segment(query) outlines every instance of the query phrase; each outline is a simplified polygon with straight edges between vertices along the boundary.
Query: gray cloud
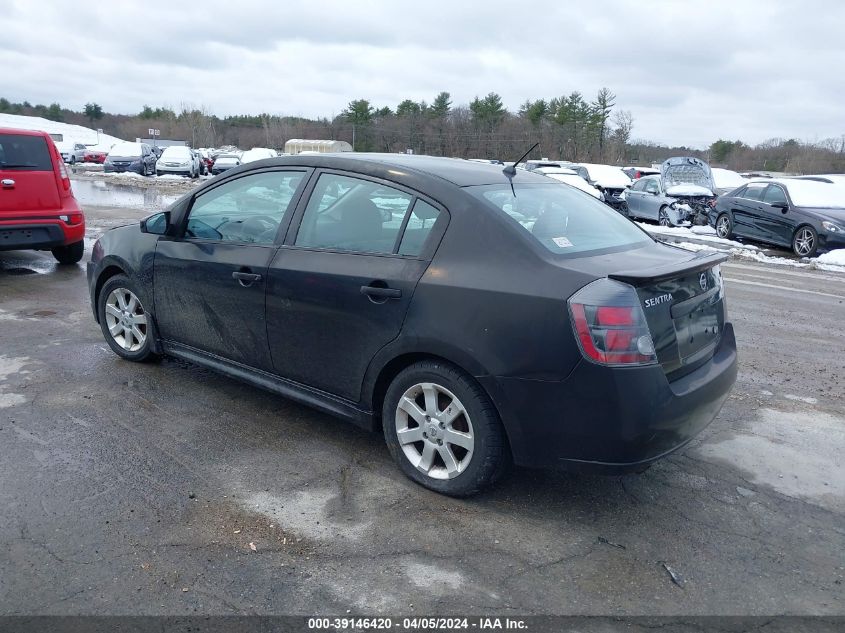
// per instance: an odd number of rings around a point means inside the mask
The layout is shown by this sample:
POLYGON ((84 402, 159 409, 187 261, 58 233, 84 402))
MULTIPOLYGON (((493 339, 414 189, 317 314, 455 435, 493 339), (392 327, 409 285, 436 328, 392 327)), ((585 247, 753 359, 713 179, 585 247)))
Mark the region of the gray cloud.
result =
POLYGON ((220 115, 264 112, 325 117, 339 113, 352 98, 366 97, 376 104, 394 106, 404 98, 431 100, 442 89, 452 93, 454 103, 466 103, 475 96, 497 91, 513 111, 527 98, 554 97, 579 89, 589 98, 604 85, 617 94, 617 107, 633 111, 636 138, 703 147, 720 136, 755 143, 776 136, 812 140, 845 134, 840 102, 845 94, 845 47, 840 41, 845 5, 820 0, 675 2, 667 1, 527 4, 494 0, 461 3, 431 0, 423 4, 374 0, 293 2, 210 0, 191 4, 158 0, 135 3, 62 3, 34 0, 0 0, 3 36, 0 59, 5 75, 0 90, 7 98, 79 107, 94 100, 110 111, 132 113, 145 104, 199 104, 220 115))

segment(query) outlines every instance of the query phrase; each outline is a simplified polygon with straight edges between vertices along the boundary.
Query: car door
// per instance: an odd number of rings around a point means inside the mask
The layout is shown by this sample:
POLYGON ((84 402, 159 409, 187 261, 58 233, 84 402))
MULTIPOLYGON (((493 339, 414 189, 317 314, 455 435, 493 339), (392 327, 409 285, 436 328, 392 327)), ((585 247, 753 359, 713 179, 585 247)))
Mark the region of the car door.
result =
POLYGON ((758 224, 762 211, 761 197, 769 183, 753 182, 746 186, 744 190, 738 193, 736 197, 730 198, 730 209, 732 213, 734 226, 733 230, 736 235, 764 240, 763 234, 758 224))
POLYGON ((160 337, 169 342, 189 347, 248 366, 270 371, 272 366, 268 350, 265 317, 265 294, 268 266, 277 247, 277 235, 283 234, 310 170, 287 168, 251 172, 203 191, 193 199, 174 237, 160 237, 156 248, 154 266, 154 291, 156 323, 160 337))
POLYGON ((656 178, 648 178, 644 187, 644 194, 640 206, 640 216, 647 219, 657 221, 659 218, 659 210, 663 202, 660 192, 660 185, 656 178))
POLYGON ((645 181, 637 180, 626 192, 625 196, 628 209, 628 215, 635 218, 640 216, 639 210, 644 192, 645 181))
POLYGON ((267 327, 271 357, 276 372, 285 378, 358 403, 363 377, 373 356, 398 335, 416 286, 447 223, 449 215, 432 201, 393 183, 335 171, 321 171, 302 202, 284 244, 270 263, 267 293, 267 327))
POLYGON ((787 246, 791 245, 793 233, 796 227, 796 217, 794 211, 790 211, 790 205, 785 190, 781 185, 772 183, 765 189, 761 198, 761 204, 760 217, 758 223, 761 232, 762 238, 773 243, 787 246))

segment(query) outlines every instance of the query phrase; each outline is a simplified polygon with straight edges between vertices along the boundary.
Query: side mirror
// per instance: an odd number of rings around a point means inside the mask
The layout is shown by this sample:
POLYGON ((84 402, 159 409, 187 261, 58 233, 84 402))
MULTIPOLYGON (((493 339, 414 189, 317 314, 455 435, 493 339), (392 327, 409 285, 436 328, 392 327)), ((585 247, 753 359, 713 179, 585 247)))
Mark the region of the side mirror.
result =
POLYGON ((157 235, 165 235, 170 225, 170 211, 164 211, 150 216, 140 221, 140 229, 142 233, 145 233, 157 235))
POLYGON ((770 205, 774 208, 778 208, 785 212, 789 209, 788 203, 784 202, 775 202, 770 205))

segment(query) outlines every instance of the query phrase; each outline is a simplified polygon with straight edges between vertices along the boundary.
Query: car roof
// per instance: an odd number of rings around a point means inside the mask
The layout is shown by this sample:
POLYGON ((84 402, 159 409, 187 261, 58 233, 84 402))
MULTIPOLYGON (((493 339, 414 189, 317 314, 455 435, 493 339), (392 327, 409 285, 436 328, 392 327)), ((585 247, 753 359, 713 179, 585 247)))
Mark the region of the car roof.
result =
MULTIPOLYGON (((291 165, 340 169, 360 171, 377 166, 390 170, 405 171, 442 179, 460 187, 476 185, 507 183, 509 179, 504 175, 502 166, 452 158, 402 154, 346 152, 287 156, 266 159, 249 164, 254 166, 267 165, 291 165)), ((547 177, 520 169, 512 179, 516 182, 548 183, 547 177)))
POLYGON ((0 134, 11 134, 31 136, 36 136, 49 137, 49 134, 47 132, 39 130, 20 129, 12 128, 4 128, 0 127, 0 134))

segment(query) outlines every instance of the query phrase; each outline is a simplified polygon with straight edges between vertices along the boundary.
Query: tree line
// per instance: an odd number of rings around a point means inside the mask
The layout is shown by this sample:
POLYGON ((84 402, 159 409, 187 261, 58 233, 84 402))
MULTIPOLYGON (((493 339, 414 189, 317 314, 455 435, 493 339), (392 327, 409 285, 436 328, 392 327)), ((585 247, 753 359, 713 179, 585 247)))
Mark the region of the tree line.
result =
POLYGON ((106 133, 125 139, 145 138, 149 128, 161 129, 161 138, 185 140, 194 147, 218 147, 230 144, 242 148, 260 147, 283 148, 286 140, 296 138, 344 140, 352 144, 356 151, 407 152, 468 158, 494 158, 514 161, 536 142, 540 146, 529 156, 584 162, 647 165, 678 155, 695 155, 715 165, 743 171, 750 170, 816 173, 845 172, 845 136, 812 143, 778 137, 752 147, 740 141, 718 140, 705 150, 660 145, 633 138, 634 118, 630 111, 616 108, 616 97, 609 88, 601 88, 592 99, 577 91, 561 96, 526 100, 515 112, 507 109, 496 92, 476 97, 467 104, 454 104, 450 92, 439 92, 430 102, 404 99, 395 108, 380 106, 364 98, 353 100, 336 116, 313 119, 266 114, 218 117, 205 108, 182 103, 178 108, 146 105, 135 115, 106 113, 98 103, 87 103, 80 112, 65 108, 58 103, 34 105, 26 101, 18 103, 0 97, 0 112, 43 117, 52 120, 103 128, 106 133))

